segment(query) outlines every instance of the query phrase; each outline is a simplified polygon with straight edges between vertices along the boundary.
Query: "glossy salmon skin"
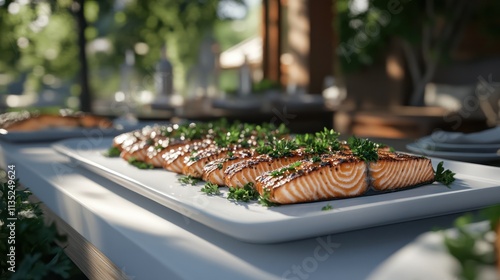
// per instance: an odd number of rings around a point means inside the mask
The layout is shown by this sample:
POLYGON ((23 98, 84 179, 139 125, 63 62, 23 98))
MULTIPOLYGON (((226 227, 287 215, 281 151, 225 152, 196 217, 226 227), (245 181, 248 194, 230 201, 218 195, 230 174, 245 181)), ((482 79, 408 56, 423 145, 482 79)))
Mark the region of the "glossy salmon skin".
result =
POLYGON ((232 156, 227 156, 223 158, 220 158, 210 162, 204 166, 203 170, 202 179, 205 181, 213 183, 221 186, 225 185, 225 171, 228 167, 251 157, 255 154, 255 151, 248 149, 245 149, 234 152, 232 156))
POLYGON ((431 160, 427 158, 405 154, 406 153, 393 153, 380 151, 378 160, 375 162, 370 162, 368 167, 371 179, 371 185, 374 190, 381 191, 387 191, 400 189, 423 184, 432 183, 434 180, 434 169, 433 171, 431 160))
POLYGON ((235 187, 242 187, 248 183, 255 183, 256 178, 265 172, 277 169, 302 159, 307 156, 303 153, 298 151, 292 154, 291 156, 287 157, 274 158, 268 155, 260 155, 238 162, 227 167, 224 171, 224 182, 226 186, 235 187))

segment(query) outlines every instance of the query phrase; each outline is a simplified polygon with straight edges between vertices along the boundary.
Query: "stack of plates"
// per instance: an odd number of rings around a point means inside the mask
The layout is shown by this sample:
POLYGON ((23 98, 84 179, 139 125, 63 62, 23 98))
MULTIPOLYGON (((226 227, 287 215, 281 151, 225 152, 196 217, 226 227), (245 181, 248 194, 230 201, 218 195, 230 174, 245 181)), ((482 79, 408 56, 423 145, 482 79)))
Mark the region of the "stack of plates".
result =
POLYGON ((452 133, 442 132, 434 133, 430 136, 424 137, 411 144, 407 145, 407 149, 415 153, 421 154, 426 156, 478 163, 483 162, 500 161, 500 139, 500 128, 489 129, 489 130, 476 133, 465 134, 461 133, 452 133))

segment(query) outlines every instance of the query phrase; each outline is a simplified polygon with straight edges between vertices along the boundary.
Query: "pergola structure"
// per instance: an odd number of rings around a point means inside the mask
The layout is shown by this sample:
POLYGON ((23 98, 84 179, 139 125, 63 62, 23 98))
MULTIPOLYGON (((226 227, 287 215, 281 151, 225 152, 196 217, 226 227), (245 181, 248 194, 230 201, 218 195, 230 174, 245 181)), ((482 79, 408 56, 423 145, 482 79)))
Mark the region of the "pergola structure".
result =
POLYGON ((309 93, 320 93, 323 87, 324 77, 333 75, 334 67, 335 38, 333 25, 334 15, 334 1, 280 0, 263 0, 262 7, 262 29, 263 49, 262 68, 264 78, 281 82, 284 86, 290 83, 302 88, 309 93))

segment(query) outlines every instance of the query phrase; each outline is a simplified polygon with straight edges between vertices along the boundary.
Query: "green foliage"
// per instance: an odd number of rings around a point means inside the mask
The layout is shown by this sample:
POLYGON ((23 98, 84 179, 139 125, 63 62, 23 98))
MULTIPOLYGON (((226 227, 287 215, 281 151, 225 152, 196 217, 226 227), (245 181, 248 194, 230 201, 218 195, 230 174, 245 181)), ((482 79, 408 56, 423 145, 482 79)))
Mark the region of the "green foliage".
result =
POLYGON ((297 167, 301 166, 302 162, 301 161, 297 161, 297 162, 291 164, 279 169, 272 171, 269 173, 272 177, 276 177, 281 176, 288 172, 295 172, 297 167))
POLYGON ((260 196, 258 200, 260 205, 267 207, 279 206, 281 204, 273 202, 270 199, 270 195, 271 195, 269 190, 268 189, 264 189, 262 194, 260 196))
POLYGON ((315 134, 311 134, 297 135, 296 140, 297 144, 305 149, 306 152, 312 154, 324 154, 333 151, 337 151, 341 149, 341 143, 338 139, 339 133, 331 129, 324 128, 323 131, 317 132, 315 134))
POLYGON ((253 186, 253 182, 252 184, 251 182, 244 185, 243 188, 231 187, 229 188, 228 199, 231 200, 239 201, 248 202, 252 200, 256 200, 259 198, 259 194, 255 188, 253 186))
POLYGON ((457 235, 452 235, 444 234, 444 244, 449 253, 460 263, 459 278, 469 280, 478 279, 478 274, 480 266, 494 266, 496 261, 494 241, 486 236, 491 236, 490 231, 494 230, 500 218, 500 205, 496 205, 482 210, 480 214, 490 220, 491 229, 483 230, 472 230, 469 226, 474 220, 472 214, 467 214, 458 218, 455 222, 455 227, 457 231, 457 235), (478 247, 484 248, 478 251, 478 247))
POLYGON ((435 173, 435 181, 439 182, 443 184, 448 187, 451 184, 455 181, 454 175, 456 174, 451 171, 452 170, 447 169, 445 170, 443 166, 444 163, 442 161, 438 163, 435 173))
MULTIPOLYGON (((91 84, 100 94, 109 98, 117 90, 119 83, 117 70, 123 62, 126 50, 134 50, 137 43, 147 44, 148 52, 136 54, 137 87, 152 87, 152 77, 155 65, 159 59, 162 45, 167 43, 168 53, 174 67, 176 83, 182 89, 186 72, 198 57, 198 47, 203 39, 212 33, 215 25, 222 20, 218 18, 217 10, 221 0, 182 1, 174 0, 144 1, 134 0, 121 2, 121 6, 112 1, 84 0, 84 14, 88 25, 84 32, 87 40, 104 39, 109 41, 111 49, 107 51, 88 51, 91 84)), ((78 26, 74 11, 74 1, 65 0, 16 1, 7 0, 0 3, 0 29, 2 36, 0 43, 0 92, 6 92, 10 84, 17 83, 24 85, 23 92, 38 92, 42 87, 61 88, 71 88, 72 93, 78 96, 80 89, 74 78, 79 70, 78 55, 79 48, 77 34, 78 26)), ((224 2, 234 2, 246 7, 243 0, 230 0, 224 2)))
POLYGON ((221 193, 218 185, 210 182, 206 182, 204 186, 204 187, 200 188, 202 189, 200 190, 208 195, 220 195, 221 193))
POLYGON ((110 147, 105 153, 104 151, 104 155, 108 157, 119 157, 121 153, 121 151, 116 147, 110 147))
POLYGON ((333 210, 333 206, 332 205, 328 203, 328 204, 322 207, 321 209, 322 211, 326 211, 333 210))
MULTIPOLYGON (((0 8, 0 30, 2 30, 2 40, 0 40, 0 73, 6 74, 10 82, 25 82, 25 92, 33 92, 38 90, 44 85, 54 87, 61 83, 57 78, 65 78, 70 79, 75 76, 78 66, 75 62, 78 54, 77 36, 75 31, 75 24, 68 6, 64 1, 32 1, 28 4, 20 4, 16 1, 6 1, 0 8)), ((0 91, 7 89, 5 85, 0 84, 0 91)))
POLYGON ((128 163, 140 169, 154 169, 154 166, 151 164, 147 163, 143 161, 137 160, 136 158, 132 157, 130 159, 129 157, 128 163))
POLYGON ((297 150, 299 146, 297 144, 294 140, 281 139, 268 142, 262 141, 257 149, 256 147, 256 152, 260 154, 266 154, 274 158, 279 158, 284 157, 291 156, 293 151, 297 150))
POLYGON ((1 183, 0 215, 2 225, 0 229, 0 252, 3 256, 0 261, 0 279, 74 279, 79 271, 56 243, 65 241, 65 237, 58 233, 54 224, 46 226, 44 222, 43 214, 40 208, 39 204, 30 202, 29 198, 32 193, 27 190, 20 189, 16 181, 15 210, 17 213, 17 219, 15 222, 15 244, 8 244, 7 238, 10 234, 10 229, 6 226, 9 222, 8 201, 11 200, 10 186, 6 183, 1 183), (9 252, 11 246, 15 246, 15 255, 16 261, 15 274, 7 270, 10 266, 5 257, 9 252))
POLYGON ((189 175, 186 176, 182 176, 178 178, 178 180, 181 184, 185 185, 189 184, 194 186, 195 185, 199 182, 203 181, 199 178, 196 178, 189 175))
POLYGON ((367 139, 358 138, 354 136, 351 136, 347 141, 350 148, 353 154, 363 160, 368 161, 373 161, 373 162, 378 160, 378 152, 379 144, 378 144, 367 139))

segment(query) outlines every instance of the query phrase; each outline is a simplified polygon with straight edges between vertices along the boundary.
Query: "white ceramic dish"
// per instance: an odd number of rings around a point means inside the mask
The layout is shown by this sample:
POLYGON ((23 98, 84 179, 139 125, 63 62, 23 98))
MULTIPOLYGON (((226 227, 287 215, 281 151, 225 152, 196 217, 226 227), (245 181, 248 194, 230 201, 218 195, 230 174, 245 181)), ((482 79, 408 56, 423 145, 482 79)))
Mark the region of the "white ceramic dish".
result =
POLYGON ((95 129, 80 128, 52 128, 36 131, 19 131, 9 132, 4 130, 0 131, 0 139, 2 139, 11 142, 19 143, 36 142, 42 142, 55 141, 68 138, 83 137, 94 137, 97 135, 104 137, 113 136, 118 134, 122 131, 114 128, 104 129, 95 128, 95 129))
POLYGON ((497 152, 490 153, 476 152, 469 152, 459 151, 455 152, 449 151, 443 151, 431 149, 428 149, 416 142, 407 145, 406 148, 412 152, 416 153, 430 157, 434 157, 453 160, 470 162, 477 163, 485 162, 500 161, 500 154, 497 154, 497 152))
POLYGON ((487 144, 465 143, 461 144, 453 143, 446 143, 433 141, 430 137, 424 137, 415 142, 415 145, 427 150, 438 151, 460 152, 479 153, 496 153, 500 148, 500 143, 492 144, 487 144))
POLYGON ((35 131, 16 131, 10 132, 0 128, 0 140, 3 140, 16 143, 24 143, 45 142, 56 141, 71 138, 93 138, 112 137, 122 133, 143 127, 152 123, 142 123, 121 125, 115 123, 115 127, 103 129, 101 128, 85 128, 81 127, 67 128, 51 128, 35 131))
MULTIPOLYGON (((227 190, 222 189, 223 196, 209 196, 201 192, 202 182, 195 186, 183 185, 178 182, 179 175, 161 169, 149 170, 139 170, 120 158, 108 158, 102 155, 112 142, 110 137, 99 144, 85 139, 67 139, 53 145, 54 149, 67 156, 77 164, 118 183, 128 189, 223 233, 243 241, 258 243, 269 243, 286 241, 364 228, 475 209, 500 202, 500 173, 497 168, 452 161, 446 161, 444 166, 457 173, 457 180, 450 188, 436 183, 402 191, 369 196, 303 204, 289 205, 267 208, 255 203, 237 203, 227 200, 227 190), (334 208, 329 211, 321 211, 322 207, 329 204, 334 208)), ((433 161, 435 166, 439 161, 433 161)))

